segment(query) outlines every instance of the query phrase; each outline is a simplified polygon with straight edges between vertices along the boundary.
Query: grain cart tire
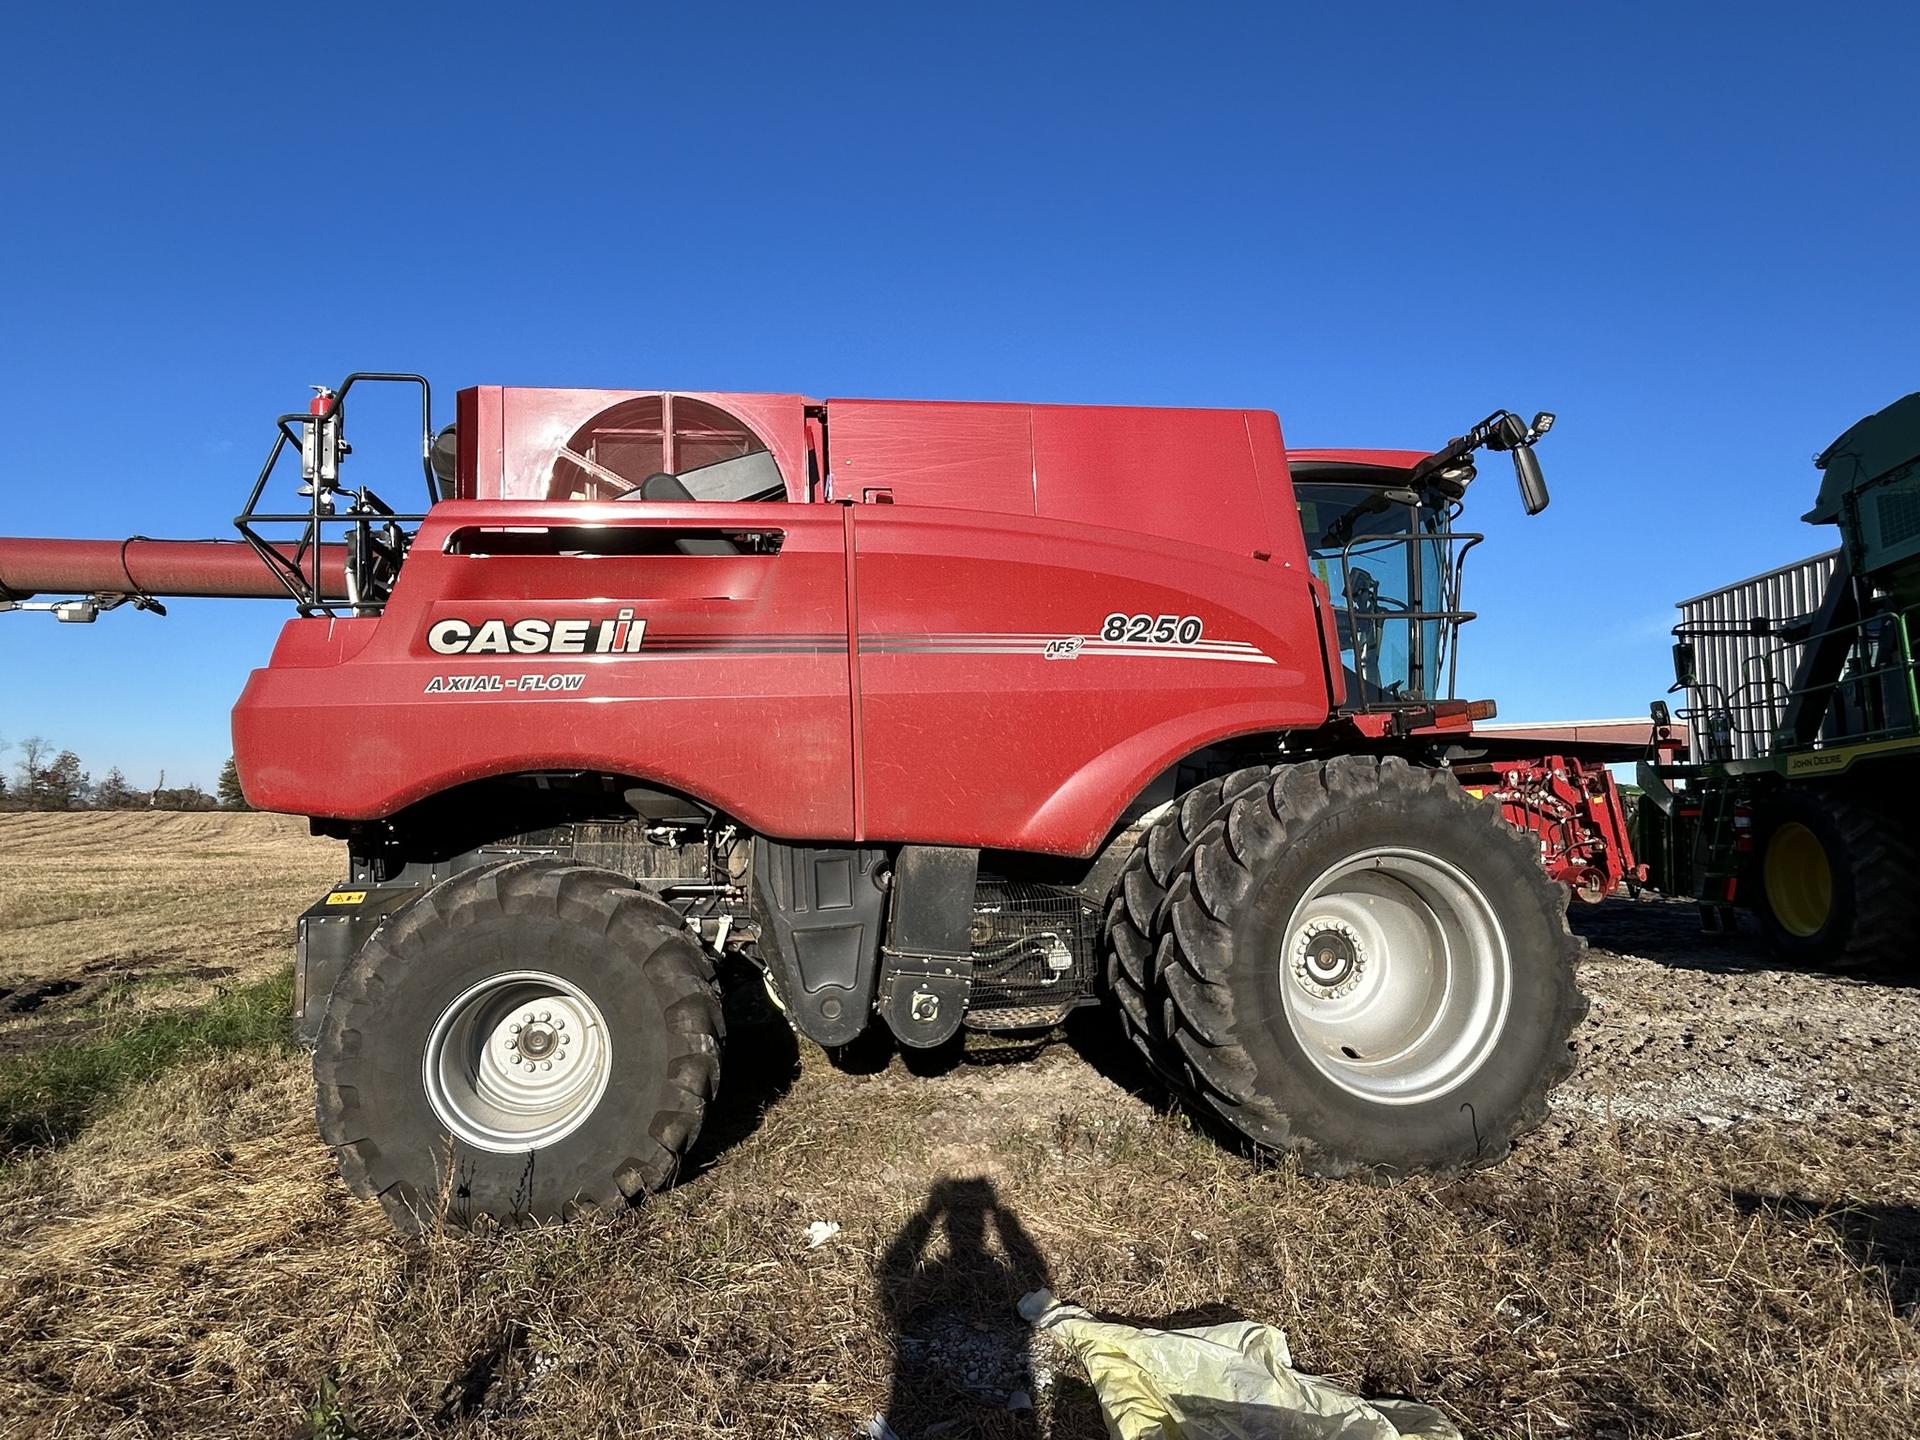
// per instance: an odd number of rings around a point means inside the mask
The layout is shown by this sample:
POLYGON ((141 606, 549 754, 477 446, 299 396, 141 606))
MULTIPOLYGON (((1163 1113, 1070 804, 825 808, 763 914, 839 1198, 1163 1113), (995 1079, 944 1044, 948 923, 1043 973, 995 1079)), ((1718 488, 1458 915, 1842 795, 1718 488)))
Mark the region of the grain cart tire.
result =
POLYGON ((460 873, 428 892, 367 943, 336 983, 314 1055, 319 1128, 354 1193, 378 1199, 397 1227, 466 1226, 482 1215, 510 1225, 561 1218, 582 1206, 618 1208, 671 1182, 717 1088, 723 1024, 711 966, 675 912, 613 872, 548 860, 520 860, 460 873))
POLYGON ((1154 925, 1171 879, 1189 847, 1224 805, 1247 790, 1264 785, 1269 774, 1267 767, 1254 767, 1209 780, 1181 794, 1148 827, 1135 844, 1108 899, 1105 917, 1105 976, 1110 997, 1124 1033, 1153 1069, 1163 1070, 1163 1056, 1154 1042, 1149 1000, 1155 954, 1154 925))
POLYGON ((1567 890, 1544 877, 1534 844, 1443 773, 1414 768, 1398 758, 1347 757, 1276 768, 1266 785, 1242 794, 1217 814, 1187 850, 1168 888, 1150 999, 1158 1007, 1157 1030, 1194 1103, 1262 1148, 1292 1153, 1308 1173, 1386 1178, 1415 1171, 1447 1172, 1493 1163, 1546 1115, 1548 1094, 1572 1069, 1569 1036, 1587 1008, 1574 976, 1580 947, 1565 925, 1567 890))
POLYGON ((1755 844, 1755 913, 1770 951, 1781 961, 1796 966, 1849 970, 1909 964, 1920 922, 1920 850, 1894 817, 1837 788, 1791 786, 1781 790, 1761 809, 1755 844))

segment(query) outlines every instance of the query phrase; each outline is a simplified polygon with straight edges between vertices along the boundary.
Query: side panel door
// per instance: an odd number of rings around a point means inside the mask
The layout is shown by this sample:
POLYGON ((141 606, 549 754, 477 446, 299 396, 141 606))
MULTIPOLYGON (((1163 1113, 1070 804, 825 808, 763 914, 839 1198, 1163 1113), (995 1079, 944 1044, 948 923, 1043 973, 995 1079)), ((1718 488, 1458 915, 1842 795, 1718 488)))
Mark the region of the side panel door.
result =
POLYGON ((316 635, 314 659, 294 655, 285 639, 272 667, 256 672, 235 718, 251 778, 275 808, 353 818, 383 815, 455 783, 513 771, 584 768, 630 775, 682 790, 780 838, 852 838, 854 822, 846 568, 847 521, 841 508, 803 504, 447 502, 424 523, 383 616, 366 644, 351 656, 329 656, 325 635, 316 635), (709 547, 721 528, 779 537, 759 551, 743 544, 738 553, 682 553, 678 537, 709 547))
POLYGON ((1176 541, 1036 518, 898 505, 853 506, 863 811, 868 838, 1088 854, 1133 795, 1175 759, 1226 735, 1319 724, 1328 712, 1325 681, 1306 575, 1296 568, 1176 541))

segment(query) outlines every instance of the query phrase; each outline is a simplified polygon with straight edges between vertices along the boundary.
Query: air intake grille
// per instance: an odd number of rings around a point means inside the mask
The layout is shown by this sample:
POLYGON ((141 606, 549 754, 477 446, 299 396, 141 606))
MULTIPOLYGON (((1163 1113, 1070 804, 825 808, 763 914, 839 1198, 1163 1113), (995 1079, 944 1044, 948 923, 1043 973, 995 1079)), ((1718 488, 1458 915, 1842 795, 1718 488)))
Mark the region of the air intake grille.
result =
POLYGON ((1920 536, 1920 494, 1912 491, 1899 491, 1878 496, 1876 516, 1880 531, 1879 541, 1882 547, 1893 547, 1920 536))

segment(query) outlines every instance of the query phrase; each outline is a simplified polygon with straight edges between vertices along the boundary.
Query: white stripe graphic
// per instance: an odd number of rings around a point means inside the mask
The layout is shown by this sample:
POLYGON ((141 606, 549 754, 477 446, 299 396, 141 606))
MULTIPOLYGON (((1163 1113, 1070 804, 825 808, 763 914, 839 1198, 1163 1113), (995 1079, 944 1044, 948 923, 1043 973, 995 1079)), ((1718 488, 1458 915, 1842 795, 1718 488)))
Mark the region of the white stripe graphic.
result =
POLYGON ((1141 642, 1108 641, 1092 636, 977 634, 959 633, 873 636, 861 639, 860 651, 872 654, 898 654, 909 653, 1043 655, 1049 643, 1077 639, 1082 643, 1073 656, 1056 657, 1061 660, 1090 655, 1114 657, 1208 660, 1265 664, 1278 663, 1249 642, 1219 640, 1161 644, 1141 642))

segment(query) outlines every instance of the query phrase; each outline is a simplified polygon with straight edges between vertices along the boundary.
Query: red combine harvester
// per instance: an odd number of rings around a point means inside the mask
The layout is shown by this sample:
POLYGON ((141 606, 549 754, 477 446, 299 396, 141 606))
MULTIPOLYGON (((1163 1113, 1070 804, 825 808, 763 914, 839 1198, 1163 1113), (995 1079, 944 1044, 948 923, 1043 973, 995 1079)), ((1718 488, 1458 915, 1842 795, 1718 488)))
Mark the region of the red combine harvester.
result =
POLYGON ((286 595, 299 609, 234 708, 234 750, 249 800, 347 842, 348 876, 300 920, 296 1010, 314 1051, 319 1123, 349 1185, 412 1227, 447 1196, 451 1220, 552 1218, 574 1203, 620 1204, 670 1182, 719 1080, 722 1036, 715 967, 728 956, 751 962, 796 1030, 831 1050, 881 1025, 907 1047, 938 1047, 964 1027, 1032 1030, 1104 997, 1153 1069, 1202 1114, 1322 1175, 1448 1170, 1492 1161, 1542 1116, 1583 1010, 1557 874, 1592 890, 1632 871, 1611 780, 1544 757, 1540 739, 1475 731, 1494 706, 1453 696, 1463 556, 1481 538, 1453 527, 1480 448, 1510 452, 1530 514, 1548 499, 1531 446, 1552 421, 1498 412, 1437 451, 1293 451, 1271 412, 804 399, 800 396, 470 388, 437 436, 424 379, 360 374, 285 417, 231 542, 0 540, 0 608, 52 610, 67 621, 171 595, 286 595), (376 380, 420 387, 425 507, 409 515, 340 480, 348 394, 376 380), (301 505, 276 512, 263 499, 289 457, 299 456, 301 505))

